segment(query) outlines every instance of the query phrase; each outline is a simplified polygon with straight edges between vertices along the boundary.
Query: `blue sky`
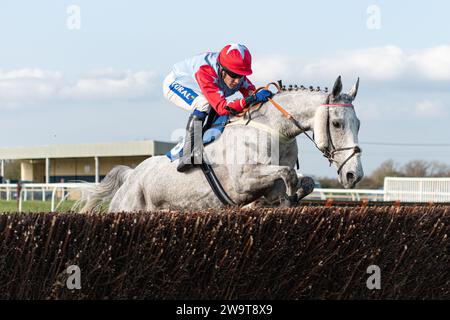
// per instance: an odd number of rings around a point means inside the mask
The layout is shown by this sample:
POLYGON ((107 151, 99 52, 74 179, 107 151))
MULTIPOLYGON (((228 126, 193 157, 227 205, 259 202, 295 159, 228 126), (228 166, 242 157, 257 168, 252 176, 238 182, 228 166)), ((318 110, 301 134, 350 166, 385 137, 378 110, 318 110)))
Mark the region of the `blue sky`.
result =
MULTIPOLYGON (((357 77, 361 77, 360 91, 355 104, 361 123, 360 139, 363 150, 363 164, 367 174, 388 158, 401 163, 414 159, 435 160, 450 164, 450 147, 375 146, 364 142, 398 142, 423 144, 440 143, 449 144, 450 102, 450 36, 447 18, 450 6, 447 1, 282 1, 225 1, 221 2, 201 1, 62 1, 58 0, 24 1, 0 0, 0 147, 74 143, 89 143, 148 139, 169 140, 173 131, 186 125, 187 113, 165 101, 161 92, 161 81, 174 63, 199 52, 219 50, 225 43, 238 42, 246 44, 252 51, 255 73, 251 78, 258 86, 277 79, 299 84, 331 87, 337 75, 342 74, 345 91, 350 89, 357 77), (67 26, 69 5, 80 7, 80 30, 70 30, 67 26), (380 10, 379 29, 369 29, 366 22, 374 15, 370 8, 374 5, 380 10)), ((336 174, 304 138, 299 138, 301 167, 305 173, 332 177, 336 174)))

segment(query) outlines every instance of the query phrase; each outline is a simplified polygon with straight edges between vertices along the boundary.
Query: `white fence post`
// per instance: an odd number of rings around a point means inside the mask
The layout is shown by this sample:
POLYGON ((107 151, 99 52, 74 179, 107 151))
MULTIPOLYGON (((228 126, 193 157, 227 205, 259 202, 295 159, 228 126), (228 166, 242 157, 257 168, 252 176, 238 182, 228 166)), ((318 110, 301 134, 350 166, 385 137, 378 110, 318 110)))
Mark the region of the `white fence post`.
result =
POLYGON ((396 177, 386 177, 384 182, 385 196, 385 201, 419 202, 450 202, 450 178, 418 178, 396 177))

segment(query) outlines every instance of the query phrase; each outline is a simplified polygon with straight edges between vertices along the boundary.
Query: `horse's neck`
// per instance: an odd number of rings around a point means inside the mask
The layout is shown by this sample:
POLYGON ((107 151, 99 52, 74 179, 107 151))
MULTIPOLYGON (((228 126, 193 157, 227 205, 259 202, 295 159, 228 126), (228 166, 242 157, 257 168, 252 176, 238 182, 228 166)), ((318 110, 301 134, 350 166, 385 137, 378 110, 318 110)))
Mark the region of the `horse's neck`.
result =
MULTIPOLYGON (((326 94, 313 92, 301 92, 285 93, 277 95, 272 98, 277 102, 295 118, 300 124, 304 130, 312 130, 313 126, 314 118, 318 106, 324 103, 326 99, 326 94)), ((300 134, 300 130, 290 121, 284 117, 282 113, 269 102, 268 102, 252 114, 252 118, 256 121, 260 122, 269 126, 275 130, 288 137, 294 137, 300 134)))

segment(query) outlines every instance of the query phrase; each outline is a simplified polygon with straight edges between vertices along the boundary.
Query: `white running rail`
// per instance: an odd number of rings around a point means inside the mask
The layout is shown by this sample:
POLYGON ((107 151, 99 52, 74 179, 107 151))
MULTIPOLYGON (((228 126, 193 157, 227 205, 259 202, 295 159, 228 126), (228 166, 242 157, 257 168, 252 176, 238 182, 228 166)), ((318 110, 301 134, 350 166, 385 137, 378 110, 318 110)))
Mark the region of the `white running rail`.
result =
POLYGON ((308 195, 305 199, 317 199, 324 200, 331 199, 336 200, 359 201, 365 200, 374 201, 383 201, 384 197, 384 190, 364 189, 342 189, 320 188, 316 188, 312 193, 308 195))
MULTIPOLYGON (((372 201, 390 201, 413 202, 450 202, 450 178, 406 178, 386 177, 384 181, 384 190, 364 189, 339 189, 317 188, 309 195, 304 199, 317 199, 324 200, 331 199, 336 200, 359 201, 367 200, 372 201)), ((70 195, 70 191, 81 190, 83 186, 95 185, 92 183, 52 183, 48 184, 42 183, 23 183, 18 198, 17 191, 17 184, 0 184, 0 200, 5 200, 10 201, 19 199, 18 203, 19 211, 22 211, 24 201, 35 200, 40 200, 44 201, 51 200, 51 211, 54 211, 70 195)))
MULTIPOLYGON (((82 186, 94 185, 91 183, 52 183, 48 184, 30 183, 23 183, 21 188, 18 206, 18 210, 22 212, 23 202, 31 200, 39 200, 44 201, 51 200, 51 212, 55 211, 59 204, 66 200, 69 193, 75 189, 80 190, 82 186)), ((382 190, 360 189, 338 189, 316 188, 312 194, 308 195, 305 199, 317 199, 324 200, 329 199, 355 201, 367 200, 374 201, 383 201, 384 191, 382 190)), ((0 184, 0 199, 9 201, 13 200, 17 200, 17 184, 0 184)))
POLYGON ((385 189, 384 201, 418 202, 450 202, 450 178, 414 178, 386 177, 384 181, 384 191, 385 189))
POLYGON ((58 205, 67 199, 70 194, 70 191, 77 190, 81 191, 83 187, 94 184, 92 183, 52 183, 48 184, 32 183, 22 183, 20 191, 18 195, 17 184, 0 184, 0 200, 5 200, 9 201, 18 199, 18 211, 21 212, 23 207, 23 201, 37 200, 46 201, 49 197, 51 201, 51 211, 54 212, 58 205), (55 203, 58 198, 60 199, 59 203, 55 203), (39 199, 35 196, 38 194, 39 199))

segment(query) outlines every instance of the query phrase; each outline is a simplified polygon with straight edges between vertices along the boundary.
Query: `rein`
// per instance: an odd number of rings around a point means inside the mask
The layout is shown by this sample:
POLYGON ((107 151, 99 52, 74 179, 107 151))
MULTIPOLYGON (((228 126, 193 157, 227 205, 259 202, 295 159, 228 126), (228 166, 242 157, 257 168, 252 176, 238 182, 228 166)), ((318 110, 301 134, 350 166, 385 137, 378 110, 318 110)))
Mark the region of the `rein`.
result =
MULTIPOLYGON (((324 151, 320 148, 319 148, 315 141, 292 115, 279 104, 271 98, 268 98, 268 101, 278 110, 282 113, 284 117, 291 121, 296 127, 300 129, 303 134, 308 138, 323 155, 329 161, 330 165, 334 162, 338 163, 334 158, 336 153, 349 150, 353 150, 353 153, 342 162, 337 171, 338 175, 339 175, 344 165, 354 156, 362 152, 361 148, 357 145, 351 147, 337 148, 334 147, 330 130, 330 124, 329 107, 354 107, 352 103, 344 104, 332 104, 328 103, 320 105, 328 108, 327 117, 327 133, 329 145, 331 146, 331 149, 327 147, 324 151)), ((259 109, 264 103, 260 103, 246 109, 246 111, 241 114, 235 116, 239 117, 243 117, 247 116, 248 120, 245 125, 247 125, 251 120, 251 113, 259 109)), ((257 92, 263 89, 269 90, 269 86, 273 85, 277 88, 278 92, 276 93, 282 92, 280 87, 276 82, 271 82, 264 87, 260 87, 255 91, 257 92)), ((330 96, 328 96, 327 103, 329 100, 330 96)))

